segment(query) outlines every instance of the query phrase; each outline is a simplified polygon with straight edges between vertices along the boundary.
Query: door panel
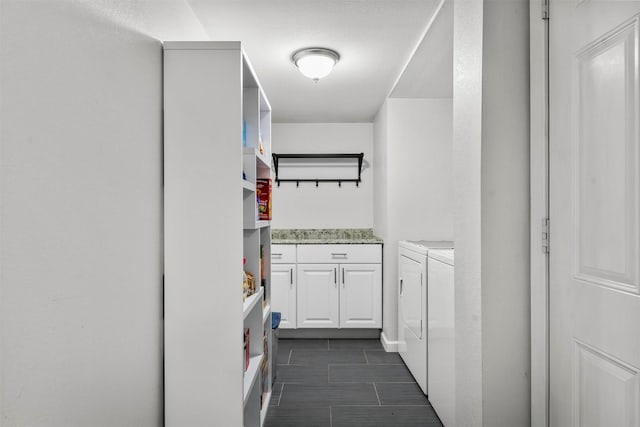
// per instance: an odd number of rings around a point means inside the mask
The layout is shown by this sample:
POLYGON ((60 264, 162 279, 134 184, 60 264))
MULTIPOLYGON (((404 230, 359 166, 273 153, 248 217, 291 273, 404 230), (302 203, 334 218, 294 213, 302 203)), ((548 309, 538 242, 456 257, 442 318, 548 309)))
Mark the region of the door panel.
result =
POLYGON ((298 273, 297 306, 297 328, 337 328, 339 324, 339 301, 338 278, 338 264, 297 264, 298 273))
POLYGON ((340 307, 340 327, 357 328, 381 328, 381 264, 340 264, 341 274, 340 307))
POLYGON ((627 365, 583 343, 575 342, 574 349, 575 366, 574 371, 574 394, 575 398, 574 425, 581 426, 637 426, 640 407, 640 372, 635 368, 627 365))
POLYGON ((295 329, 297 320, 296 311, 296 264, 272 264, 271 275, 271 281, 272 285, 271 292, 271 306, 272 312, 280 312, 281 316, 280 329, 295 329))
POLYGON ((399 276, 400 280, 399 293, 399 336, 401 340, 399 344, 399 353, 423 392, 427 395, 427 352, 426 333, 423 334, 423 320, 426 321, 426 298, 423 273, 426 275, 426 256, 417 255, 415 259, 405 253, 400 253, 399 258, 399 276))
POLYGON ((422 339, 423 303, 426 302, 426 297, 423 293, 422 275, 423 267, 421 263, 403 255, 400 258, 402 277, 401 275, 402 283, 400 297, 403 309, 403 318, 401 319, 405 330, 405 340, 412 339, 422 339), (411 333, 414 338, 407 337, 406 333, 411 333))
POLYGON ((638 171, 637 140, 638 119, 637 82, 633 77, 637 59, 639 22, 637 18, 618 26, 602 38, 596 39, 577 53, 577 86, 575 97, 577 118, 575 131, 577 135, 572 159, 575 165, 574 194, 577 199, 575 213, 577 260, 576 278, 596 284, 630 291, 638 294, 638 188, 636 175, 638 171))
POLYGON ((640 363, 639 220, 639 105, 638 101, 640 13, 640 1, 551 0, 550 21, 550 209, 551 234, 549 266, 550 342, 550 425, 559 427, 597 425, 640 426, 640 390, 638 380, 640 363))

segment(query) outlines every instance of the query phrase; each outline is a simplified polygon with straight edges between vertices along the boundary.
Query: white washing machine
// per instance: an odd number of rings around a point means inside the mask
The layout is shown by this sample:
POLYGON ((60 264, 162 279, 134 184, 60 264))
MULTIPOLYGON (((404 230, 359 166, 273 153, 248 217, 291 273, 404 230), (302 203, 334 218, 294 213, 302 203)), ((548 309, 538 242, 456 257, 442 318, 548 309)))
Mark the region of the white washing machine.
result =
POLYGON ((453 241, 400 241, 398 249, 398 346, 400 355, 424 393, 428 395, 427 384, 427 284, 427 259, 429 251, 433 249, 453 249, 453 241))
POLYGON ((428 303, 427 352, 428 356, 427 381, 429 401, 445 427, 455 427, 455 327, 454 304, 454 249, 438 249, 428 251, 428 286, 427 299, 428 303))

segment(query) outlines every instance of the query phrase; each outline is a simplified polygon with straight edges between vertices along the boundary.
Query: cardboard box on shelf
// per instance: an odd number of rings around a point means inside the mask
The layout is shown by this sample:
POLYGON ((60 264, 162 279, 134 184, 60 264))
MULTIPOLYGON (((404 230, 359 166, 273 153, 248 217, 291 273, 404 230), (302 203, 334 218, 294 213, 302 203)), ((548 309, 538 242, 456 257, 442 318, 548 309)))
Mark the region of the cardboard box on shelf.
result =
POLYGON ((272 220, 272 180, 268 179, 260 178, 256 180, 256 191, 258 195, 258 208, 259 212, 258 219, 261 220, 272 220))

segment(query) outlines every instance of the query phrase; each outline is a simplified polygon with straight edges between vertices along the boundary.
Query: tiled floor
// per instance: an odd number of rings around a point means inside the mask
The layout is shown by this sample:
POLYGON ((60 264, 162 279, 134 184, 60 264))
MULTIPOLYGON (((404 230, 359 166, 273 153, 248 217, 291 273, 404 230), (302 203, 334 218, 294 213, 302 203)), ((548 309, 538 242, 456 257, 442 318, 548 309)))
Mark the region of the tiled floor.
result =
POLYGON ((404 427, 415 426, 434 427, 442 425, 433 409, 397 353, 386 353, 378 340, 316 339, 279 339, 277 377, 264 427, 404 427))

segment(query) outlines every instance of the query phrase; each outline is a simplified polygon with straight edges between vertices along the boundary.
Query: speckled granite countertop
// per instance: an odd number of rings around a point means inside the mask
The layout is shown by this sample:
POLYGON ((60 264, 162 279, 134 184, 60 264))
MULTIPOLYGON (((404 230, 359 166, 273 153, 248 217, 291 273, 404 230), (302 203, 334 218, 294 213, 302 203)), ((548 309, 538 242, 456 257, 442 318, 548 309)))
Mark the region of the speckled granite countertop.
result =
POLYGON ((383 240, 375 236, 372 229, 272 229, 272 244, 382 244, 383 240))

